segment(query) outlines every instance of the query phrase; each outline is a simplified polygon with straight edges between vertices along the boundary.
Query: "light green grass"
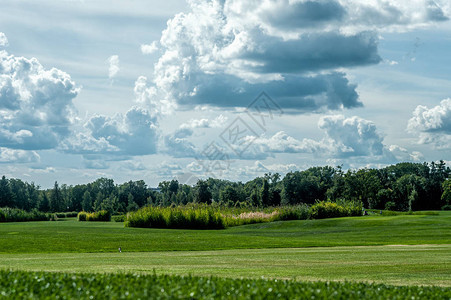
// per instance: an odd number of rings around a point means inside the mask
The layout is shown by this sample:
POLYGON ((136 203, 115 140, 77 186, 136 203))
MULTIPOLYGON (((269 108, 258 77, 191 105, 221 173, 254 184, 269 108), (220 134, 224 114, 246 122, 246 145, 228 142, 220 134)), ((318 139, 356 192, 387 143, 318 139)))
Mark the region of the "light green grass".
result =
POLYGON ((244 277, 255 278, 261 277, 291 279, 302 281, 329 280, 341 280, 374 282, 397 285, 432 285, 451 286, 451 245, 415 245, 411 246, 380 246, 268 249, 227 250, 211 251, 150 252, 94 253, 20 254, 0 255, 0 269, 6 269, 34 271, 97 272, 134 272, 168 274, 206 276, 216 276, 236 278, 244 277))
POLYGON ((372 216, 316 220, 276 222, 249 225, 220 230, 183 230, 161 229, 124 228, 122 223, 110 222, 79 222, 72 220, 52 222, 0 223, 0 253, 45 253, 78 252, 116 252, 119 246, 131 252, 202 250, 244 249, 267 248, 288 248, 311 247, 383 245, 398 244, 410 245, 421 244, 451 244, 451 212, 440 212, 439 216, 421 215, 393 216, 372 216))

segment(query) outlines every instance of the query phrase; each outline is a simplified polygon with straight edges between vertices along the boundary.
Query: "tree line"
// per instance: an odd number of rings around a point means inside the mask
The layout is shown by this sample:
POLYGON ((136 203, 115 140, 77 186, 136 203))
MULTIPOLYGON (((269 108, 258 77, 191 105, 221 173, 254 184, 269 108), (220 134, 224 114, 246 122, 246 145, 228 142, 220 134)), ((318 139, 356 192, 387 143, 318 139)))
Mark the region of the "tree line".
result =
POLYGON ((328 166, 320 167, 313 167, 303 171, 288 172, 283 178, 277 173, 268 173, 244 183, 212 178, 200 180, 193 186, 181 183, 175 180, 159 182, 158 189, 149 188, 143 180, 115 184, 113 179, 100 178, 88 184, 70 185, 55 183, 52 189, 41 189, 38 185, 3 176, 0 181, 0 207, 20 208, 27 211, 38 210, 44 212, 91 211, 107 210, 114 214, 132 211, 147 205, 160 206, 182 205, 190 203, 216 203, 227 206, 244 206, 263 207, 283 205, 313 204, 317 201, 360 201, 365 208, 397 210, 401 211, 450 209, 451 205, 451 169, 441 161, 428 163, 400 163, 379 169, 371 168, 344 171, 341 166, 335 167, 328 166))

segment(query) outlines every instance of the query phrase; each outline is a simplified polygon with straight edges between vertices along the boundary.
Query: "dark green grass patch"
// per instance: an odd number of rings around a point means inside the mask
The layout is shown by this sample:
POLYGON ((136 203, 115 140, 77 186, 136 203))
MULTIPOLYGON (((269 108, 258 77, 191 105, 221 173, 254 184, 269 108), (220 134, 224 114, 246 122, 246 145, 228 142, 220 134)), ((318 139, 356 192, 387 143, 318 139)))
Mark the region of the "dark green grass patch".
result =
POLYGON ((6 271, 0 271, 0 296, 4 299, 38 299, 42 298, 51 299, 171 299, 284 299, 449 299, 451 295, 451 289, 438 287, 392 286, 376 284, 341 282, 301 282, 278 280, 250 279, 230 279, 214 277, 171 276, 167 275, 113 274, 82 274, 6 271))

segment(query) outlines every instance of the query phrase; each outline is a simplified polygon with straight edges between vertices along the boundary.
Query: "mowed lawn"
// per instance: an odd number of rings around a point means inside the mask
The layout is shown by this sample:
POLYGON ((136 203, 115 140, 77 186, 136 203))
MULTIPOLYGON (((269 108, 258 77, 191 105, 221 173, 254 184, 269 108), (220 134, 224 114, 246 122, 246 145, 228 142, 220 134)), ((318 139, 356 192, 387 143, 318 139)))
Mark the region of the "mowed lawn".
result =
POLYGON ((81 252, 116 252, 119 247, 128 252, 203 250, 248 249, 347 246, 390 245, 451 244, 451 212, 440 212, 440 215, 372 216, 330 219, 265 223, 234 227, 224 230, 186 230, 162 229, 124 228, 123 223, 107 222, 79 222, 73 220, 50 222, 0 223, 0 253, 44 253, 81 252))
POLYGON ((400 285, 434 285, 451 286, 451 212, 442 212, 438 215, 372 216, 317 220, 278 222, 249 225, 221 230, 179 230, 124 228, 122 223, 95 223, 70 220, 54 222, 0 223, 0 268, 27 270, 36 270, 78 272, 134 272, 174 274, 213 275, 238 278, 242 277, 293 278, 297 280, 344 280, 377 282, 400 285), (123 253, 118 253, 118 247, 122 247, 123 253))
POLYGON ((339 281, 361 281, 382 283, 396 285, 430 285, 451 286, 451 245, 411 245, 407 246, 361 246, 306 248, 250 249, 206 251, 138 252, 106 253, 64 253, 42 254, 0 254, 0 269, 64 272, 129 272, 205 276, 216 276, 236 278, 271 278, 292 279, 306 281, 328 280, 339 281))

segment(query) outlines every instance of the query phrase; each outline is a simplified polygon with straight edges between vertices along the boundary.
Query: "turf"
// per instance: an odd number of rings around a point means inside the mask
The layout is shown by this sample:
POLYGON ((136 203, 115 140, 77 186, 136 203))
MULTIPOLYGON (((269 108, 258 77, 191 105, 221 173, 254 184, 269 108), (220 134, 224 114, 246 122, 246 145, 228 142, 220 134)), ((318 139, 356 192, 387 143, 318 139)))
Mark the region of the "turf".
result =
POLYGON ((434 285, 451 286, 451 245, 415 245, 411 246, 375 246, 273 249, 259 249, 204 251, 152 252, 92 253, 28 254, 16 254, 0 255, 0 269, 44 271, 87 272, 131 272, 167 274, 206 276, 216 276, 236 278, 258 278, 262 277, 292 279, 300 281, 333 280, 341 280, 375 282, 397 285, 434 285))
POLYGON ((194 250, 203 251, 235 249, 280 248, 389 245, 398 244, 408 245, 429 244, 451 244, 451 212, 441 212, 438 215, 376 216, 266 223, 235 227, 224 230, 187 230, 124 228, 122 223, 110 222, 79 222, 72 220, 49 222, 0 223, 0 253, 59 253, 116 252, 119 246, 129 252, 174 251, 194 250))
POLYGON ((125 274, 81 274, 30 272, 12 272, 0 270, 0 298, 5 299, 149 299, 413 299, 449 299, 451 295, 451 289, 440 287, 395 287, 391 286, 360 283, 309 282, 301 283, 292 281, 272 280, 229 279, 213 277, 206 278, 192 277, 125 274))

